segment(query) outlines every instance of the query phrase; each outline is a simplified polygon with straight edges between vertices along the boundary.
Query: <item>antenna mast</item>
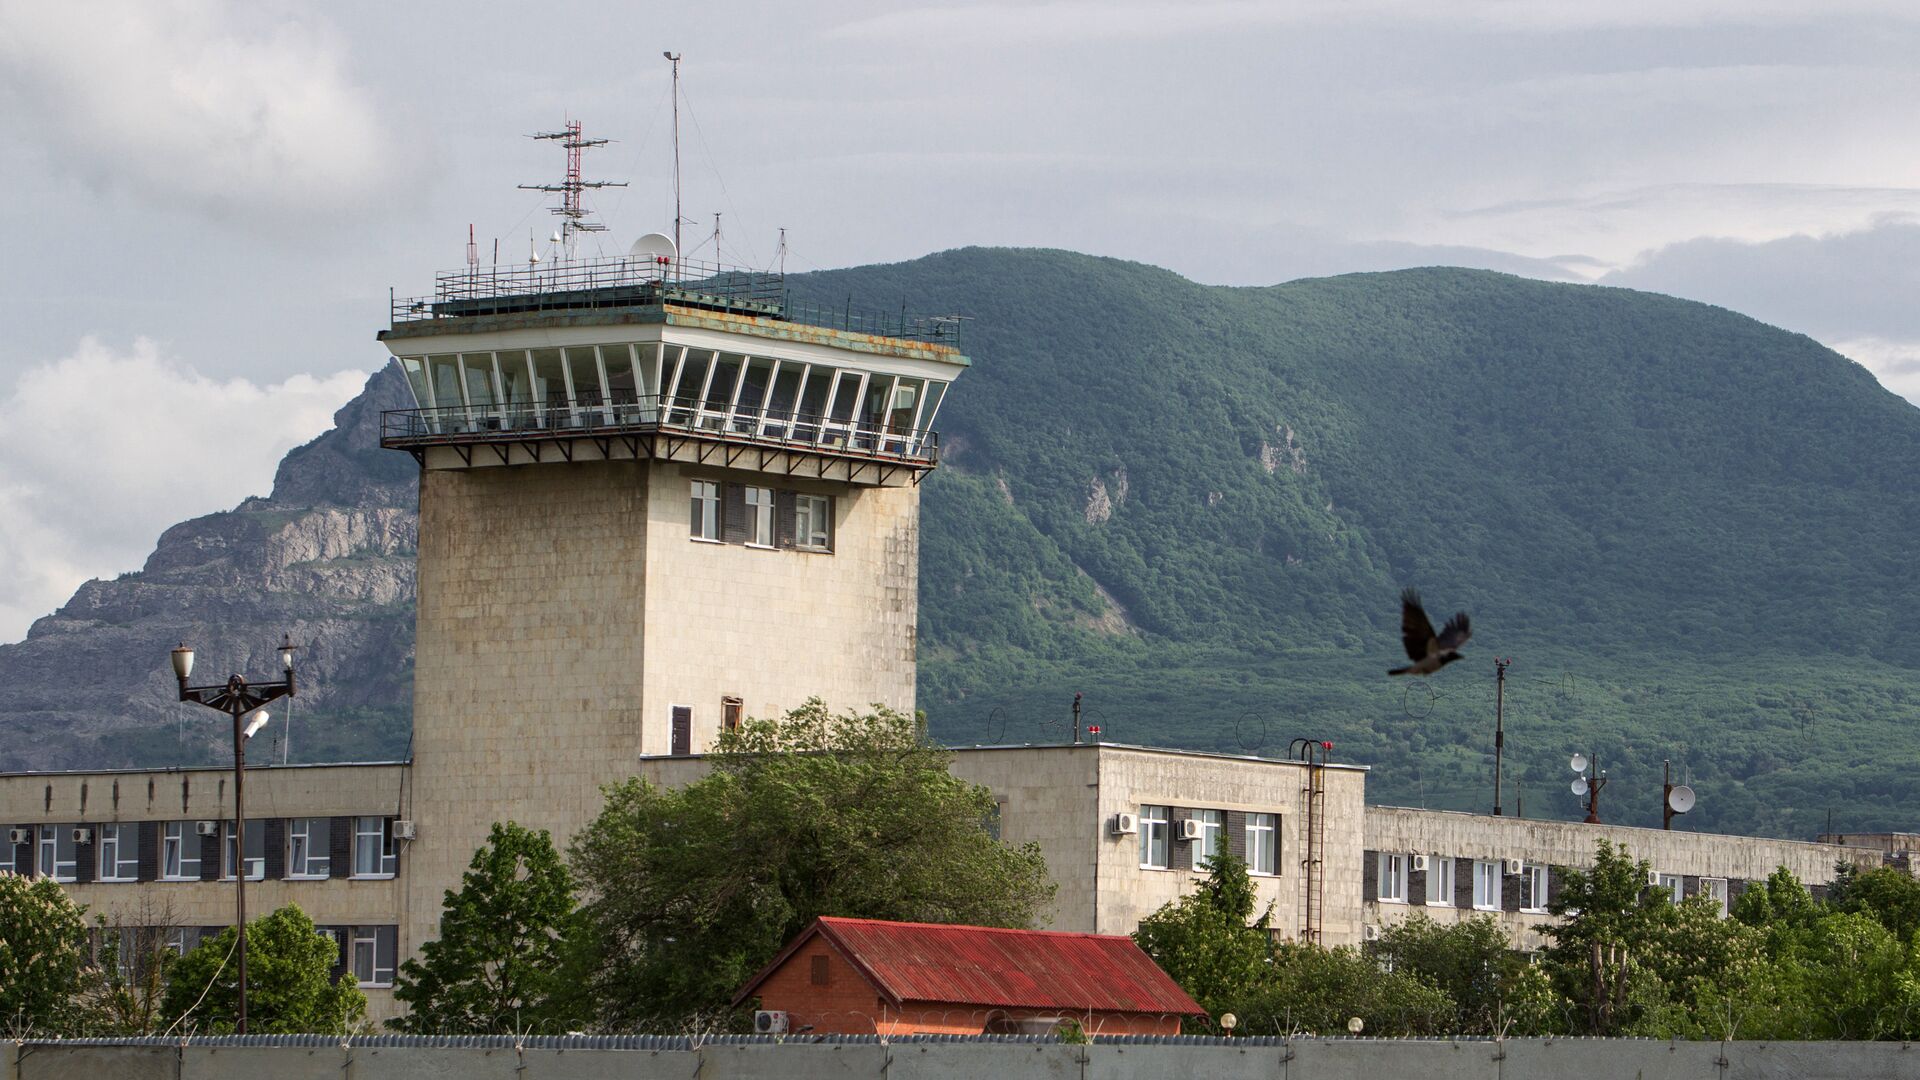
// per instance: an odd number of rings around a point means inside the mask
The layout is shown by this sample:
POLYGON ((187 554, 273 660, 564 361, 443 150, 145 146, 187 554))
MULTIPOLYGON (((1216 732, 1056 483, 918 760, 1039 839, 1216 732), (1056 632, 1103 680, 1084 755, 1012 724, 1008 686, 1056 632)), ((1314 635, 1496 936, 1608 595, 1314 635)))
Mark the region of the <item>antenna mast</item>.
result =
POLYGON ((678 89, 679 67, 682 55, 663 50, 663 57, 669 60, 672 68, 672 129, 674 172, 673 190, 675 199, 673 236, 676 255, 683 250, 681 231, 682 224, 680 143, 678 109, 678 89))
POLYGON ((520 189, 557 193, 562 196, 559 206, 551 208, 552 213, 563 218, 561 256, 566 259, 573 258, 576 233, 606 231, 603 224, 586 220, 588 212, 581 203, 583 190, 627 186, 625 182, 585 181, 582 177, 582 153, 584 149, 607 145, 608 139, 584 139, 580 121, 568 121, 562 130, 532 134, 529 138, 561 142, 567 153, 566 176, 560 184, 518 185, 520 189))

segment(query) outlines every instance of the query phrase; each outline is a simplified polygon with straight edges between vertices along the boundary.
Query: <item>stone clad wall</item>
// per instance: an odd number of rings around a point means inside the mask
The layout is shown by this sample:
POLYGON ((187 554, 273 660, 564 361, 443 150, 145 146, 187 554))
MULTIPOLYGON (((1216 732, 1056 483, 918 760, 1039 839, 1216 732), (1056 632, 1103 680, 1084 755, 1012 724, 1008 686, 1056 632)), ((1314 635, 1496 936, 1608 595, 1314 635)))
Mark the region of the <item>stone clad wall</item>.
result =
MULTIPOLYGON (((1655 871, 1687 878, 1725 878, 1736 895, 1740 882, 1761 880, 1783 865, 1808 886, 1823 886, 1833 879, 1837 862, 1872 868, 1883 862, 1879 849, 1752 837, 1483 815, 1472 813, 1375 806, 1366 808, 1365 850, 1412 853, 1460 859, 1519 859, 1531 865, 1584 868, 1592 863, 1598 840, 1605 839, 1626 850, 1634 860, 1646 859, 1655 871)), ((1493 913, 1455 907, 1396 904, 1362 895, 1368 921, 1377 924, 1398 921, 1418 910, 1441 922, 1453 922, 1479 914, 1496 914, 1522 948, 1540 945, 1537 928, 1555 921, 1546 914, 1509 911, 1493 913)))
POLYGON ((647 754, 670 753, 669 710, 676 705, 693 707, 692 751, 708 749, 721 727, 721 698, 739 696, 747 717, 778 717, 816 695, 837 711, 881 704, 909 713, 915 706, 918 488, 858 488, 780 475, 658 463, 650 471, 649 543, 644 552, 644 571, 652 586, 647 597, 642 749, 647 754), (835 515, 831 554, 700 542, 690 539, 690 481, 698 478, 832 496, 835 515))
POLYGON ((1100 748, 1090 743, 1083 746, 963 749, 956 752, 951 771, 963 780, 990 788, 998 804, 1001 840, 1014 845, 1037 843, 1057 888, 1053 906, 1035 929, 1087 932, 1096 930, 1094 877, 1105 838, 1096 784, 1100 748))
POLYGON ((649 467, 641 462, 561 464, 422 472, 419 583, 414 691, 414 817, 419 834, 408 875, 408 922, 401 927, 400 954, 405 959, 436 935, 444 890, 455 886, 495 820, 551 830, 560 845, 600 808, 599 786, 635 773, 642 747, 642 687, 649 467))

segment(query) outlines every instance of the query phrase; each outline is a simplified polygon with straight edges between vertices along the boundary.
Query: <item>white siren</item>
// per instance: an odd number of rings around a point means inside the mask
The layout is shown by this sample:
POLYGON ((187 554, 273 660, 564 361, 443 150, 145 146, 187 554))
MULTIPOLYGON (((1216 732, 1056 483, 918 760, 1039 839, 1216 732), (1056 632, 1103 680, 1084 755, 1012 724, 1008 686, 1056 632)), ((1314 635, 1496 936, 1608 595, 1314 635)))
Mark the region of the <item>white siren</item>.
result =
POLYGON ((1688 812, 1695 806, 1696 796, 1691 787, 1684 785, 1675 785, 1669 793, 1667 801, 1670 809, 1677 814, 1683 814, 1688 812))
POLYGON ((678 254, 672 238, 661 233, 655 232, 643 235, 634 241, 629 250, 629 256, 638 259, 647 259, 657 261, 672 261, 678 254))

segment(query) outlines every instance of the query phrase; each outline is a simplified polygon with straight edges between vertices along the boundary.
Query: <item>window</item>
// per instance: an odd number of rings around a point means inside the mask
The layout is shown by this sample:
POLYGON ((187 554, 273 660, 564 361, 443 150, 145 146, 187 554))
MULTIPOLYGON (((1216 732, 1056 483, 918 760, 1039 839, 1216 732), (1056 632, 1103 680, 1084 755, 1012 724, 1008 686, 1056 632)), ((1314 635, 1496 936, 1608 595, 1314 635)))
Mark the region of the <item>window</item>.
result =
POLYGON ((329 849, 330 841, 330 818, 295 818, 287 822, 287 844, 286 877, 290 879, 326 879, 330 873, 329 849))
MULTIPOLYGON (((246 875, 248 880, 262 880, 265 876, 265 821, 248 822, 245 831, 245 851, 246 875)), ((235 849, 235 822, 228 821, 223 824, 223 877, 230 880, 234 877, 235 849)))
POLYGON ((1473 907, 1478 910, 1492 911, 1501 909, 1502 893, 1502 868, 1500 862, 1486 861, 1475 861, 1473 869, 1473 907))
POLYGON ((1248 869, 1250 873, 1258 875, 1273 875, 1278 873, 1277 815, 1268 813, 1253 813, 1246 816, 1246 846, 1248 869))
POLYGON ((0 843, 0 873, 16 873, 16 847, 10 840, 4 843, 0 843))
POLYGON ((201 871, 201 848, 196 821, 171 821, 165 823, 163 830, 161 872, 162 880, 199 880, 201 871))
POLYGON ((97 880, 105 882, 130 882, 138 880, 139 855, 138 848, 138 826, 130 823, 100 825, 97 831, 97 880))
POLYGON ((744 495, 748 519, 747 526, 748 543, 755 546, 771 547, 774 543, 773 526, 774 495, 770 488, 747 486, 744 495))
POLYGON ((795 497, 795 543, 799 547, 811 550, 830 551, 831 502, 827 497, 802 494, 795 497))
POLYGON ((1141 851, 1141 867, 1146 868, 1165 869, 1169 867, 1170 812, 1168 807, 1159 805, 1142 805, 1139 814, 1139 828, 1141 851))
POLYGON ((823 954, 811 956, 811 985, 824 986, 830 985, 830 956, 823 954))
POLYGON ((398 863, 388 819, 381 817, 363 817, 355 817, 353 876, 359 878, 386 878, 394 875, 398 863))
POLYGON ((77 880, 77 847, 73 838, 74 826, 49 824, 39 826, 38 856, 36 865, 39 876, 52 878, 57 881, 70 882, 77 880))
POLYGON ((719 509, 719 485, 715 481, 691 481, 691 505, 690 536, 694 539, 718 542, 720 532, 719 509))
POLYGON ((1700 894, 1707 897, 1715 903, 1719 914, 1724 918, 1729 912, 1729 895, 1728 880, 1719 878, 1702 878, 1700 882, 1700 894))
POLYGON ((1524 868, 1521 878, 1521 888, 1520 907, 1522 911, 1533 912, 1546 912, 1549 894, 1549 868, 1541 865, 1529 865, 1524 868))
POLYGON ((1451 858, 1429 855, 1428 860, 1426 903, 1430 906, 1454 906, 1456 867, 1455 861, 1451 858))
POLYGON ((164 947, 178 956, 183 956, 197 945, 197 940, 190 940, 190 937, 197 938, 197 932, 190 928, 182 927, 176 927, 168 930, 164 947))
POLYGON ((1381 852, 1378 856, 1378 899, 1387 902, 1406 903, 1408 895, 1408 858, 1405 854, 1381 852))
POLYGON ((1683 880, 1680 875, 1668 874, 1658 874, 1657 886, 1668 889, 1670 902, 1677 905, 1683 900, 1683 880))
POLYGON ((1224 810, 1197 810, 1194 817, 1200 822, 1200 836, 1195 842, 1193 863, 1196 870, 1209 870, 1214 856, 1227 853, 1224 810))
POLYGON ((395 926, 353 927, 351 955, 351 967, 356 983, 361 987, 384 987, 392 984, 395 966, 397 939, 395 926))
POLYGON ((723 709, 723 729, 727 731, 737 731, 741 726, 742 721, 743 703, 741 698, 733 696, 723 697, 722 705, 723 709))

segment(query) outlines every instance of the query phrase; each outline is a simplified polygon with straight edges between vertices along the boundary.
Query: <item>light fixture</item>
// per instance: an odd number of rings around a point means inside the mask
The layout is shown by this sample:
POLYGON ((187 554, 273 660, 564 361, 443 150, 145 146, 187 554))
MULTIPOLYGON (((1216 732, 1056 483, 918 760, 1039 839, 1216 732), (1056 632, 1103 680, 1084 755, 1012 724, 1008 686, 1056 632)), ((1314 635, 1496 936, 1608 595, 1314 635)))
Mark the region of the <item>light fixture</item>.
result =
POLYGON ((290 672, 293 668, 294 658, 294 653, 297 648, 290 640, 290 634, 283 634, 283 643, 277 649, 285 670, 290 672))
POLYGON ((243 738, 250 739, 263 727, 268 723, 271 718, 269 712, 263 709, 255 712, 252 718, 243 731, 243 738))
POLYGON ((179 646, 171 651, 171 657, 173 669, 178 679, 184 681, 190 676, 194 664, 195 654, 193 649, 185 646, 183 641, 179 646))
POLYGON ((1237 1025, 1237 1018, 1235 1014, 1230 1012, 1222 1014, 1219 1020, 1220 1027, 1230 1035, 1237 1025))

